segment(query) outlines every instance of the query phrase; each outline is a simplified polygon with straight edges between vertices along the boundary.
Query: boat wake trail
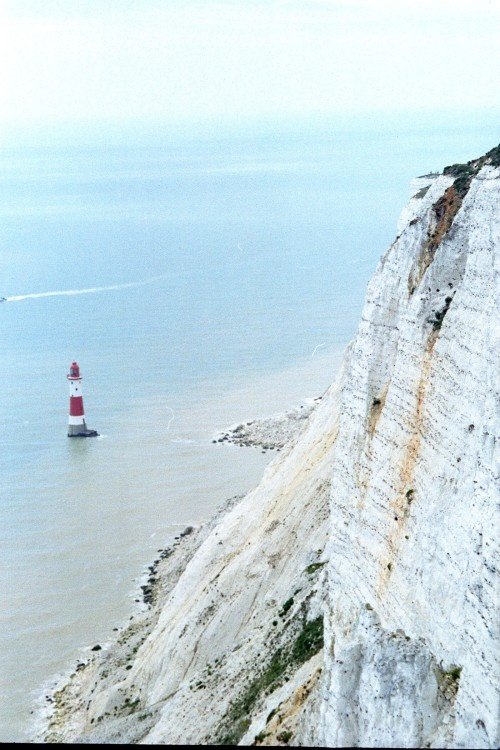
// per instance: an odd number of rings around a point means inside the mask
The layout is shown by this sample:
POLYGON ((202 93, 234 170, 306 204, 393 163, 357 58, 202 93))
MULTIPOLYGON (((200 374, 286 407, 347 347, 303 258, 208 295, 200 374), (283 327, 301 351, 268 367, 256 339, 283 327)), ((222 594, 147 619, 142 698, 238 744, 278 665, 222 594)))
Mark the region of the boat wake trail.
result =
POLYGON ((9 296, 5 298, 4 302, 13 302, 47 297, 68 296, 97 293, 106 291, 121 290, 131 288, 144 286, 153 283, 166 277, 166 274, 140 281, 80 289, 51 291, 9 296))

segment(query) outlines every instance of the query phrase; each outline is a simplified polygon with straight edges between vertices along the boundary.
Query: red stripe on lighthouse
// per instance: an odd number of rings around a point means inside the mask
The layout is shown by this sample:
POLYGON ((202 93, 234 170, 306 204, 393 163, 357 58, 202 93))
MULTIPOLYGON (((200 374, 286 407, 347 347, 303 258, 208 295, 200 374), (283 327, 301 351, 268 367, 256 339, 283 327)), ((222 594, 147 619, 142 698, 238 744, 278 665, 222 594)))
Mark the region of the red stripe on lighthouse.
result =
POLYGON ((70 416, 76 417, 83 416, 84 414, 83 404, 83 400, 82 396, 71 396, 70 399, 70 403, 69 412, 70 416))

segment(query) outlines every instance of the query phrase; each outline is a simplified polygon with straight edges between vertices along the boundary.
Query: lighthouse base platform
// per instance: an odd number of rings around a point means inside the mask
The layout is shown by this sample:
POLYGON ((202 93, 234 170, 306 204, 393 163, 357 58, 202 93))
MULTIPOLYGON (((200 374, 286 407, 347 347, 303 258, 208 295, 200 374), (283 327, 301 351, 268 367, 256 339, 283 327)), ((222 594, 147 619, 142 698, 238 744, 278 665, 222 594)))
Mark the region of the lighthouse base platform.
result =
POLYGON ((87 438, 100 436, 98 432, 94 430, 85 429, 77 432, 75 430, 74 432, 70 431, 68 433, 68 437, 72 438, 76 437, 87 438))

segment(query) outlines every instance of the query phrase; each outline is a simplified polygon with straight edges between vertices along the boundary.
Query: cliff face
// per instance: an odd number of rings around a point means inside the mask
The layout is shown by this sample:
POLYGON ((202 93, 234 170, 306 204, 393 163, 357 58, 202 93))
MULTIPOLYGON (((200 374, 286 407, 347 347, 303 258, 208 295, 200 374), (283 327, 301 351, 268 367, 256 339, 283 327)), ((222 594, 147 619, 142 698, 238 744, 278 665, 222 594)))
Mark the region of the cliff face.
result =
POLYGON ((48 738, 173 743, 313 744, 318 745, 497 747, 498 743, 498 665, 494 461, 496 415, 494 314, 499 240, 500 170, 484 159, 443 175, 420 178, 399 223, 397 239, 384 256, 370 284, 358 334, 348 348, 338 381, 328 390, 300 433, 269 466, 260 485, 192 545, 190 562, 158 594, 142 635, 128 653, 113 648, 99 655, 58 694, 48 738))
POLYGON ((430 253, 433 232, 439 232, 441 199, 454 176, 435 178, 422 198, 412 200, 399 225, 399 237, 383 259, 369 287, 362 320, 350 357, 349 371, 341 397, 339 428, 333 468, 326 604, 328 633, 318 741, 327 745, 494 746, 498 741, 498 666, 496 562, 494 447, 498 404, 495 380, 495 302, 499 241, 499 170, 484 166, 473 180, 448 228, 430 253))

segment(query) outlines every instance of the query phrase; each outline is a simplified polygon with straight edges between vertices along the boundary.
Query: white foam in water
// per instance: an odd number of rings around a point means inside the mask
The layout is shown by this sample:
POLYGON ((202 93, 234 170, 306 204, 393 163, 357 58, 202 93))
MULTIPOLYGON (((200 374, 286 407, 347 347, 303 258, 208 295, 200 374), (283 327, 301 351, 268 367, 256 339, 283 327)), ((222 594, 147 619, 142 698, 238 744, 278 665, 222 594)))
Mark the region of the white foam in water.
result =
POLYGON ((175 414, 172 408, 168 406, 165 407, 165 408, 170 411, 171 415, 168 422, 166 429, 168 431, 170 428, 170 426, 175 418, 175 414))
POLYGON ((26 295, 16 295, 10 296, 5 299, 6 302, 11 302, 48 297, 66 296, 70 296, 95 293, 106 291, 112 291, 138 287, 153 283, 166 277, 166 273, 165 274, 141 281, 95 287, 80 289, 52 291, 24 294, 26 295))

